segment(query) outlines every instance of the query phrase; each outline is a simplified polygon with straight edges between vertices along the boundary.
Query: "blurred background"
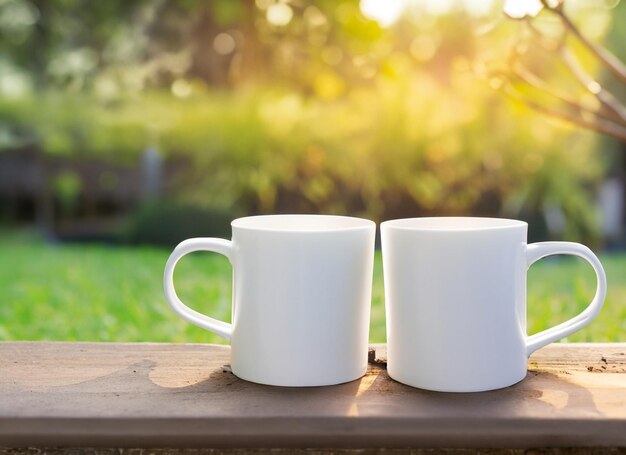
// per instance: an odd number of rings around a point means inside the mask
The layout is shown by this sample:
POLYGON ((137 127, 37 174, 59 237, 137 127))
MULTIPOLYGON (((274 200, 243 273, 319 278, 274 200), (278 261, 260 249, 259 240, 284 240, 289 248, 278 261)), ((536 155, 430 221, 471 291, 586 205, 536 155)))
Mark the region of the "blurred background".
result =
MULTIPOLYGON (((601 253, 609 276, 610 294, 600 319, 569 341, 626 341, 626 246, 624 185, 626 144, 626 27, 626 5, 618 0, 567 0, 563 3, 526 0, 149 0, 96 2, 85 0, 0 0, 0 290, 0 340, 27 339, 123 341, 221 341, 216 337, 175 317, 161 295, 161 272, 172 245, 191 236, 230 236, 230 221, 239 216, 267 213, 326 213, 366 217, 378 222, 397 217, 463 215, 520 218, 530 223, 529 241, 554 240, 581 241, 601 253)), ((529 327, 533 333, 581 312, 593 295, 596 282, 590 268, 575 259, 549 259, 531 268, 529 280, 529 327)), ((196 254, 180 263, 176 277, 182 299, 199 310, 229 320, 231 268, 224 258, 196 254)), ((384 341, 384 303, 379 253, 376 262, 371 341, 384 341)))

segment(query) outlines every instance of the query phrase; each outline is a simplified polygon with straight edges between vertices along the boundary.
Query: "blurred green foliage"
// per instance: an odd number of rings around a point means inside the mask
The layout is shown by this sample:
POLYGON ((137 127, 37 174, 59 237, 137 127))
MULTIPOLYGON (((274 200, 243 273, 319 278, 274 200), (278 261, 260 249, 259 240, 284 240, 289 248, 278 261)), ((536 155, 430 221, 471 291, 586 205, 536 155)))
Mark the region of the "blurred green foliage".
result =
MULTIPOLYGON (((31 143, 50 154, 101 158, 134 164, 147 145, 156 145, 166 158, 187 162, 175 179, 172 198, 187 204, 221 208, 238 207, 245 212, 307 211, 368 216, 374 220, 409 215, 498 215, 528 218, 555 208, 565 216, 567 239, 592 239, 597 234, 592 192, 602 173, 602 164, 593 135, 544 118, 501 96, 488 68, 501 66, 509 48, 519 41, 520 24, 503 18, 498 1, 476 13, 459 5, 433 14, 426 6, 409 11, 390 27, 365 17, 357 1, 284 2, 272 1, 114 1, 95 4, 78 0, 53 0, 36 4, 23 0, 0 1, 0 19, 21 10, 22 23, 1 20, 0 71, 5 77, 0 87, 0 149, 31 143)), ((579 2, 569 1, 577 18, 595 12, 591 36, 600 40, 610 28, 612 12, 600 6, 581 8, 579 2)), ((533 68, 558 84, 563 76, 546 53, 532 52, 527 56, 533 68)), ((548 18, 538 26, 551 27, 548 18)))
POLYGON ((248 89, 232 94, 201 92, 187 99, 163 99, 163 93, 146 93, 110 108, 101 108, 84 96, 64 97, 62 108, 54 96, 41 98, 28 109, 22 104, 21 111, 0 100, 0 114, 22 112, 24 120, 40 139, 43 148, 50 154, 88 154, 124 162, 135 161, 148 140, 150 127, 160 121, 159 146, 166 156, 186 157, 193 163, 178 179, 179 199, 198 205, 222 207, 236 205, 264 213, 295 206, 300 211, 361 214, 377 219, 401 214, 406 204, 425 214, 500 213, 514 217, 551 203, 563 209, 570 220, 568 238, 589 238, 594 222, 589 189, 602 170, 589 133, 573 133, 561 125, 547 131, 544 119, 529 119, 525 108, 507 105, 470 76, 458 78, 458 95, 437 90, 437 82, 425 76, 419 84, 401 84, 398 80, 380 81, 378 91, 359 91, 331 103, 279 89, 248 89))
POLYGON ((238 216, 231 211, 214 209, 210 210, 169 202, 171 203, 154 203, 145 205, 133 216, 126 234, 125 240, 134 244, 159 245, 172 247, 186 239, 194 237, 216 237, 229 238, 231 233, 231 221, 238 216))

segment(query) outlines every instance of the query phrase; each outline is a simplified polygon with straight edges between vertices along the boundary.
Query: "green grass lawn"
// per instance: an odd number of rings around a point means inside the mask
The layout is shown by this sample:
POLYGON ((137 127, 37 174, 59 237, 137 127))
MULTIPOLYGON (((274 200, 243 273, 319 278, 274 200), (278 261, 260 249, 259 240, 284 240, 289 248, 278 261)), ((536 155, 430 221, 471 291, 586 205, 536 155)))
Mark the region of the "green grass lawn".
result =
MULTIPOLYGON (((157 341, 192 342, 224 342, 221 338, 185 322, 169 309, 162 294, 162 271, 170 251, 160 248, 93 245, 47 245, 31 234, 0 233, 0 289, 3 295, 0 310, 0 340, 157 341)), ((559 323, 581 311, 593 296, 595 281, 592 269, 581 260, 570 258, 544 259, 530 269, 528 280, 529 331, 533 333, 559 323)), ((179 262, 175 277, 179 295, 187 304, 216 318, 230 320, 231 270, 226 259, 216 254, 194 253, 179 262)), ((600 315, 591 325, 570 337, 567 341, 626 341, 626 254, 601 256, 608 276, 609 287, 608 298, 600 315)), ((377 252, 375 267, 370 338, 373 343, 385 341, 384 298, 381 258, 377 252)))

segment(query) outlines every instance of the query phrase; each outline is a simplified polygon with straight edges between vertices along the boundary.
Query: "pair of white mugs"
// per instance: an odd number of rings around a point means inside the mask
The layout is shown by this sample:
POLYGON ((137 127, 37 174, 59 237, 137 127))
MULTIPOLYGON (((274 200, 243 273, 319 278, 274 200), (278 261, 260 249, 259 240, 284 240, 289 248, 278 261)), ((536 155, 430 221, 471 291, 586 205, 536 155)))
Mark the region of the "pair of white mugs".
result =
MULTIPOLYGON (((392 220, 381 223, 387 329, 388 374, 395 380, 422 389, 452 392, 471 392, 503 388, 525 378, 528 356, 540 347, 571 334, 589 323, 600 312, 606 293, 606 276, 598 259, 586 246, 568 242, 546 242, 527 245, 527 223, 515 220, 488 218, 443 217, 392 220), (529 266, 542 257, 557 254, 576 255, 590 262, 598 279, 595 297, 586 309, 571 320, 529 337, 526 333, 526 276, 529 266)), ((231 365, 234 375, 253 382, 279 386, 324 386, 356 380, 366 373, 376 223, 360 218, 319 215, 270 215, 240 218, 232 222, 232 240, 209 238, 188 239, 177 246, 168 260, 164 275, 164 291, 170 307, 187 321, 218 334, 231 342, 231 365), (173 282, 174 267, 182 256, 197 250, 217 252, 227 257, 233 268, 233 323, 216 320, 185 306, 176 294, 173 282)))

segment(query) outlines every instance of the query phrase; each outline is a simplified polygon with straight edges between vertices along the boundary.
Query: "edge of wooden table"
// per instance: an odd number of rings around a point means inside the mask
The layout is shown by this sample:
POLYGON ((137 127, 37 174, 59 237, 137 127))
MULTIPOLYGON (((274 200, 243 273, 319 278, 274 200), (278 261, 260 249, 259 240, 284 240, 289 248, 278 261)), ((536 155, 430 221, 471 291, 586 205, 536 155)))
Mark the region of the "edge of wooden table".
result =
POLYGON ((129 447, 209 447, 220 448, 273 447, 307 447, 520 448, 543 447, 626 447, 626 343, 604 344, 555 344, 541 350, 531 357, 527 379, 514 386, 496 391, 471 394, 451 394, 421 391, 400 384, 388 378, 384 365, 384 345, 375 345, 376 353, 365 377, 349 384, 320 388, 285 389, 248 383, 237 378, 227 371, 229 347, 220 345, 138 343, 66 343, 4 342, 0 347, 0 447, 38 446, 129 447), (132 383, 139 359, 149 359, 158 366, 150 371, 150 380, 165 383, 186 378, 198 379, 203 388, 192 389, 187 396, 163 395, 158 389, 146 391, 144 397, 129 396, 127 409, 122 400, 102 388, 110 384, 131 394, 136 390, 142 393, 148 382, 132 383), (63 356, 75 363, 66 373, 83 366, 86 380, 70 384, 58 375, 65 372, 63 356), (256 399, 260 407, 275 403, 270 413, 253 407, 256 399), (226 400, 248 400, 239 408, 236 403, 224 404, 226 400), (180 396, 188 410, 174 408, 180 396), (551 406, 562 399, 568 400, 565 407, 551 406), (365 394, 358 395, 364 384, 369 384, 365 394), (154 416, 147 414, 151 409, 157 410, 154 416), (210 406, 223 406, 223 412, 210 406), (323 405, 325 399, 328 403, 328 412, 323 405), (353 403, 357 412, 349 411, 353 403))

